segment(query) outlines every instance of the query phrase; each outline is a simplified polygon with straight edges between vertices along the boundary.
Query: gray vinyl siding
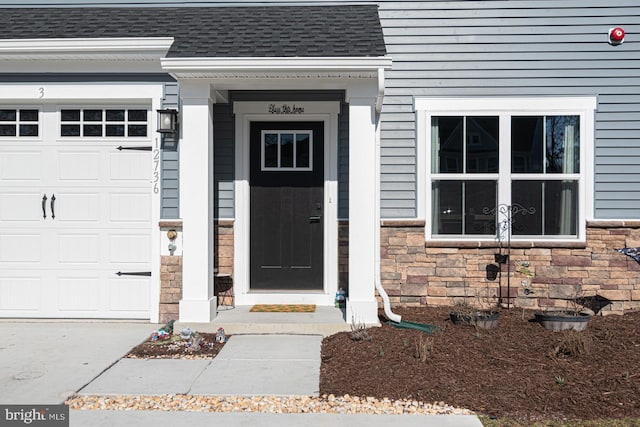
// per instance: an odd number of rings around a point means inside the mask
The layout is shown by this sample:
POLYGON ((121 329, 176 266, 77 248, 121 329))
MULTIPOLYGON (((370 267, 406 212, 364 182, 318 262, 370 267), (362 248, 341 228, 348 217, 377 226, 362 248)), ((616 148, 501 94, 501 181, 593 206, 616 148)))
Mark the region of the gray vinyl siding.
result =
POLYGON ((405 2, 382 1, 380 14, 388 52, 393 58, 393 69, 386 73, 385 99, 382 116, 381 201, 383 217, 411 217, 415 215, 415 148, 415 118, 411 103, 414 96, 564 96, 581 95, 598 96, 595 136, 595 219, 638 219, 640 206, 640 152, 638 138, 640 123, 640 76, 637 69, 640 57, 640 44, 634 34, 640 30, 640 4, 631 0, 612 2, 604 0, 556 1, 517 1, 441 1, 405 2), (607 43, 608 28, 623 26, 627 32, 626 43, 616 48, 607 43))
POLYGON ((235 163, 234 148, 234 123, 233 108, 231 104, 216 104, 213 108, 214 136, 214 214, 217 219, 230 219, 234 218, 234 168, 235 163))
MULTIPOLYGON (((175 219, 179 218, 179 157, 178 142, 175 136, 162 135, 161 165, 161 219, 175 219)), ((179 92, 177 82, 170 84, 165 84, 162 102, 162 107, 166 108, 179 109, 179 92)))
POLYGON ((341 103, 339 122, 338 159, 338 219, 349 219, 349 129, 349 106, 345 103, 341 103))
MULTIPOLYGON (((491 0, 415 1, 379 0, 380 16, 388 52, 393 58, 393 68, 385 73, 386 85, 381 124, 381 214, 383 218, 415 218, 417 213, 416 164, 425 160, 416 158, 415 114, 412 107, 414 96, 566 96, 579 95, 598 96, 595 131, 595 171, 595 213, 595 219, 640 219, 640 143, 638 139, 640 124, 640 40, 640 5, 637 0, 491 0), (607 43, 607 30, 615 26, 624 26, 628 37, 623 45, 614 47, 607 43)), ((219 0, 197 3, 200 5, 331 4, 331 0, 292 1, 219 0)), ((146 0, 134 4, 185 6, 186 4, 146 0)), ((342 200, 348 192, 344 178, 339 187, 342 200)), ((111 3, 86 0, 74 4, 111 3)), ((373 2, 361 0, 349 0, 353 4, 373 2)), ((340 216, 344 217, 345 205, 341 205, 340 216)))

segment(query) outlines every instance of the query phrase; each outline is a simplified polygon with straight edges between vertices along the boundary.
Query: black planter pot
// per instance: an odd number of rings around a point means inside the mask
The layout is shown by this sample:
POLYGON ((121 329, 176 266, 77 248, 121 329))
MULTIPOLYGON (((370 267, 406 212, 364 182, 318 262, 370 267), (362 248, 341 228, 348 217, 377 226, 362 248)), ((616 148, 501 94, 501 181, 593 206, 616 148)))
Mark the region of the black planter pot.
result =
POLYGON ((495 254, 494 255, 494 261, 499 264, 505 264, 508 262, 509 256, 508 254, 501 254, 497 253, 495 254))
POLYGON ((492 281, 496 279, 499 271, 500 271, 500 267, 498 265, 494 264, 488 264, 486 267, 486 276, 487 280, 491 280, 492 281))
POLYGON ((500 316, 500 312, 489 312, 479 311, 473 314, 453 312, 450 313, 450 319, 454 325, 469 325, 478 327, 484 329, 491 329, 496 327, 500 316))
POLYGON ((552 312, 536 313, 534 314, 536 321, 542 325, 546 329, 556 331, 569 330, 582 331, 586 329, 591 315, 581 313, 575 314, 564 312, 550 311, 552 312))

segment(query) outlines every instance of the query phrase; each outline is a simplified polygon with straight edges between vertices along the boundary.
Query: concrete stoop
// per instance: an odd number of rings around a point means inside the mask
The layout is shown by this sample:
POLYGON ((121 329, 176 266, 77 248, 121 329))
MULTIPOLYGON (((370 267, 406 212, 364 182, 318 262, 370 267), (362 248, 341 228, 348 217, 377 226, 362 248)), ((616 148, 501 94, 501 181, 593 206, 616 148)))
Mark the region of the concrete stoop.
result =
POLYGON ((226 334, 283 334, 306 335, 317 335, 328 336, 340 332, 351 330, 351 324, 346 321, 344 309, 318 306, 314 313, 286 313, 250 312, 251 306, 236 306, 232 308, 220 307, 216 317, 212 323, 198 323, 176 322, 173 329, 178 331, 183 328, 188 327, 195 331, 212 333, 222 327, 226 334))

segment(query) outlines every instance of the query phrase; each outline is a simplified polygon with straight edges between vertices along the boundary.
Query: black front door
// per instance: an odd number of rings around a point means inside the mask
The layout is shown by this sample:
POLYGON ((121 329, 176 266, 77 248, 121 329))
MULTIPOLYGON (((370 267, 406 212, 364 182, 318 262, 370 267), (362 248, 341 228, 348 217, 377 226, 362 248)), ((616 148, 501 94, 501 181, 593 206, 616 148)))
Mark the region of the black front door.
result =
POLYGON ((324 122, 252 122, 250 136, 250 286, 252 290, 323 290, 323 273, 324 154, 324 122))

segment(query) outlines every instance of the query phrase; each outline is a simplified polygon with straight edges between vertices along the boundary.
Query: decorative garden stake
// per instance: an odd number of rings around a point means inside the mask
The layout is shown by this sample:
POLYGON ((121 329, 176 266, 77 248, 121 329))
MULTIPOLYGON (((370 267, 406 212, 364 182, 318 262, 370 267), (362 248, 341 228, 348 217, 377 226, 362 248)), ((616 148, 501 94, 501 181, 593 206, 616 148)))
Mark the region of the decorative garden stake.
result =
MULTIPOLYGON (((510 292, 510 269, 511 265, 510 260, 511 241, 512 227, 514 223, 513 215, 532 215, 536 213, 536 209, 532 207, 527 208, 517 203, 513 205, 499 204, 494 208, 483 207, 483 214, 488 215, 495 215, 496 219, 496 237, 498 241, 499 253, 494 255, 497 263, 507 263, 507 308, 510 308, 511 293, 510 292), (506 239, 507 243, 506 254, 502 254, 502 242, 506 239)), ((502 304, 502 293, 500 288, 499 304, 502 304)), ((500 269, 500 287, 502 283, 501 267, 500 269)))

